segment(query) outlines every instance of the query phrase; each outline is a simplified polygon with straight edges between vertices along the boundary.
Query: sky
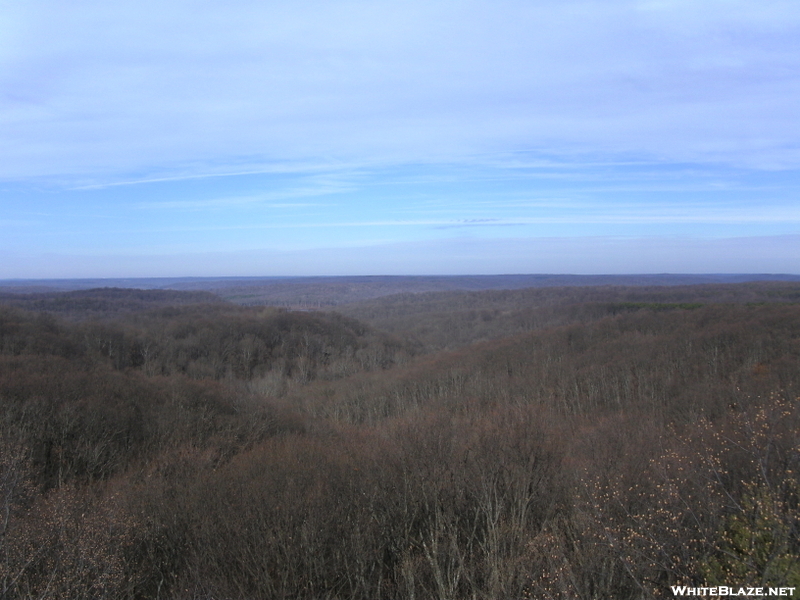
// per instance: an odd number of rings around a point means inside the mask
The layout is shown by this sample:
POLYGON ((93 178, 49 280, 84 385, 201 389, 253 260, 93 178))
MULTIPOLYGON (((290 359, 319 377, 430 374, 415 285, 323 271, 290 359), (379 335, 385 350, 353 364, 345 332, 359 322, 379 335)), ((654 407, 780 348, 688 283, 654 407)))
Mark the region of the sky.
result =
POLYGON ((800 4, 795 0, 660 0, 256 1, 144 0, 88 1, 0 0, 0 279, 19 278, 552 273, 800 273, 800 4))

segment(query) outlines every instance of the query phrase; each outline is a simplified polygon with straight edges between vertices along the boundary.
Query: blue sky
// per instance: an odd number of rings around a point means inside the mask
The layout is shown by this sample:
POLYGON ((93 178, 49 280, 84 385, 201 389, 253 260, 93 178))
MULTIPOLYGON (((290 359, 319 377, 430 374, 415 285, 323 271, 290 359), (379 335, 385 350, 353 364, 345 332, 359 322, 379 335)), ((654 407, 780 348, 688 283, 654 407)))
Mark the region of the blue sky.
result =
POLYGON ((800 8, 795 0, 616 1, 384 1, 202 2, 0 0, 0 278, 404 274, 744 272, 800 273, 800 8))

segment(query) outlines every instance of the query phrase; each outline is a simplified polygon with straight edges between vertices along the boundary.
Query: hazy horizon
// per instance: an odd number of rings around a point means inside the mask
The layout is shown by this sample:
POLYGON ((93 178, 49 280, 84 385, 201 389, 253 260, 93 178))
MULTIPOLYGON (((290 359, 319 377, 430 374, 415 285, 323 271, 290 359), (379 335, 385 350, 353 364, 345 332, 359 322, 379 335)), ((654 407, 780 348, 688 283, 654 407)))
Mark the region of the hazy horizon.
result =
POLYGON ((800 9, 790 0, 759 3, 713 0, 701 5, 684 1, 448 2, 237 3, 230 6, 186 0, 169 3, 83 1, 62 7, 36 0, 5 7, 0 27, 0 279, 499 274, 797 273, 800 262, 800 9))
POLYGON ((327 276, 232 276, 176 277, 80 278, 0 278, 0 292, 33 291, 40 288, 49 291, 68 291, 105 288, 196 290, 259 288, 273 287, 334 286, 334 293, 341 292, 341 283, 346 282, 352 287, 377 286, 382 292, 391 289, 390 293, 433 291, 439 289, 462 290, 517 289, 537 287, 632 286, 679 286, 709 284, 731 284, 761 282, 800 282, 800 274, 784 273, 643 273, 586 275, 565 273, 507 273, 503 274, 405 275, 349 275, 327 276))

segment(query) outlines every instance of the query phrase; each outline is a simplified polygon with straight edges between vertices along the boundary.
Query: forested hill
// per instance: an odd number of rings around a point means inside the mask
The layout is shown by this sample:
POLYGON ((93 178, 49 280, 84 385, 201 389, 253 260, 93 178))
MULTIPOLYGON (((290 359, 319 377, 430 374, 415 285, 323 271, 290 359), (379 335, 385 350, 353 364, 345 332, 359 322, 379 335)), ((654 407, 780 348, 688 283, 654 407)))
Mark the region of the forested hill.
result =
MULTIPOLYGON (((157 302, 140 301, 138 292, 132 301, 127 293, 120 294, 122 306, 117 307, 115 320, 108 317, 114 313, 113 293, 100 292, 98 304, 93 294, 72 304, 70 292, 65 298, 52 298, 52 304, 63 308, 70 317, 83 316, 81 320, 66 321, 49 312, 35 312, 0 305, 0 352, 7 355, 51 355, 106 364, 118 370, 140 369, 149 375, 184 375, 197 379, 239 378, 243 380, 274 375, 279 380, 308 380, 318 377, 332 378, 345 376, 362 369, 385 368, 413 353, 412 348, 355 320, 333 313, 294 312, 283 309, 242 307, 221 302, 167 306, 136 312, 133 307, 161 305, 162 294, 153 294, 157 302), (108 318, 100 320, 86 318, 97 314, 108 318)), ((166 291, 183 299, 195 299, 197 295, 166 291)), ((42 305, 50 306, 49 298, 42 305)))
POLYGON ((568 287, 572 288, 621 286, 636 287, 699 286, 709 284, 737 284, 751 282, 800 282, 800 275, 778 274, 660 274, 604 275, 519 274, 513 275, 390 276, 266 277, 97 279, 37 280, 0 280, 0 294, 59 292, 113 287, 155 290, 204 291, 213 293, 231 302, 246 305, 316 308, 330 307, 404 293, 419 294, 429 292, 507 290, 534 288, 568 287))
POLYGON ((800 303, 800 282, 748 282, 747 283, 662 286, 619 286, 543 287, 501 290, 432 292, 416 294, 400 294, 339 306, 335 309, 342 314, 357 318, 379 329, 410 340, 431 351, 460 347, 477 341, 495 339, 528 331, 567 324, 584 323, 620 312, 630 312, 643 308, 664 309, 720 304, 800 303))
POLYGON ((796 282, 726 286, 561 288, 406 295, 345 307, 342 313, 241 306, 205 296, 113 290, 21 297, 0 306, 0 599, 36 598, 209 600, 214 598, 495 600, 601 598, 636 600, 672 597, 670 586, 800 586, 800 289, 796 282))
POLYGON ((403 414, 435 399, 457 405, 469 400, 494 403, 531 401, 561 413, 598 416, 619 411, 666 415, 672 423, 691 421, 702 415, 718 415, 744 398, 779 390, 792 397, 800 395, 800 304, 708 304, 654 303, 626 304, 601 303, 581 306, 569 305, 560 312, 549 313, 557 323, 533 328, 521 333, 462 346, 450 351, 431 352, 389 374, 369 373, 341 382, 318 382, 304 392, 315 399, 310 405, 336 407, 327 410, 357 422, 403 414))
POLYGON ((192 304, 211 304, 225 302, 213 293, 202 291, 182 291, 147 289, 113 288, 94 288, 90 289, 60 292, 24 293, 0 293, 0 305, 13 306, 33 311, 47 312, 70 318, 82 319, 111 317, 158 307, 177 306, 192 304))

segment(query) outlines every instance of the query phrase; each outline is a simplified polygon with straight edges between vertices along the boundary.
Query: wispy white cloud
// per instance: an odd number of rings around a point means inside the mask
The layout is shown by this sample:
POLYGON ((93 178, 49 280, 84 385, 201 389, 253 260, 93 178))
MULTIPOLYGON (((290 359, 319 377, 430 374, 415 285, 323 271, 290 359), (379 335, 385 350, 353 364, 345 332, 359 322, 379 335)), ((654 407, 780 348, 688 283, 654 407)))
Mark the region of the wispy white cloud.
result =
POLYGON ((708 229, 717 237, 747 232, 779 234, 800 232, 796 198, 800 185, 800 14, 795 0, 651 0, 463 0, 411 0, 397 4, 364 0, 212 3, 199 0, 78 1, 67 4, 32 0, 4 4, 0 19, 0 210, 19 250, 64 247, 147 252, 174 233, 179 248, 333 247, 364 243, 365 239, 435 241, 461 234, 497 238, 579 228, 580 235, 601 237, 611 231, 648 231, 662 236, 708 229))
POLYGON ((206 199, 194 199, 146 201, 136 203, 135 208, 151 210, 196 210, 223 209, 256 205, 265 208, 281 209, 286 208, 306 208, 324 206, 330 207, 331 203, 297 202, 290 202, 288 199, 316 197, 345 192, 349 189, 344 186, 328 186, 330 187, 301 188, 272 192, 266 192, 252 195, 223 197, 206 199))
MULTIPOLYGON (((245 196, 241 197, 218 198, 207 200, 176 200, 157 202, 144 202, 137 204, 136 208, 145 209, 168 210, 198 210, 230 208, 256 204, 266 208, 306 208, 327 205, 316 203, 275 203, 262 196, 245 196)), ((287 197, 280 194, 281 198, 287 197)))
POLYGON ((795 116, 800 94, 800 15, 793 0, 776 0, 755 4, 741 0, 712 0, 703 4, 674 1, 656 4, 633 1, 491 2, 324 3, 304 0, 288 4, 241 2, 231 6, 181 0, 172 3, 82 1, 63 8, 34 0, 6 8, 7 31, 22 31, 0 46, 0 123, 5 138, 0 155, 0 176, 7 178, 54 175, 115 181, 124 173, 158 171, 157 180, 208 174, 246 159, 254 166, 237 172, 261 171, 276 162, 289 169, 291 161, 415 161, 462 160, 526 150, 569 161, 571 157, 634 157, 653 161, 720 162, 761 167, 798 167, 800 124, 795 116))
MULTIPOLYGON (((718 212, 707 212, 653 211, 648 214, 637 212, 604 212, 530 216, 436 219, 397 219, 341 221, 331 220, 294 219, 290 221, 273 221, 266 218, 260 222, 230 224, 176 225, 151 227, 138 230, 165 234, 179 232, 203 232, 249 230, 285 230, 341 229, 362 228, 366 229, 387 228, 434 228, 438 229, 552 225, 645 225, 690 224, 702 225, 794 223, 800 225, 800 209, 775 210, 761 212, 753 210, 718 212)), ((125 228, 129 233, 137 229, 125 228)))

